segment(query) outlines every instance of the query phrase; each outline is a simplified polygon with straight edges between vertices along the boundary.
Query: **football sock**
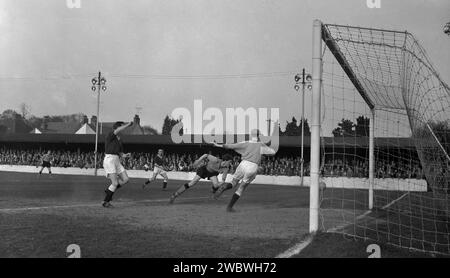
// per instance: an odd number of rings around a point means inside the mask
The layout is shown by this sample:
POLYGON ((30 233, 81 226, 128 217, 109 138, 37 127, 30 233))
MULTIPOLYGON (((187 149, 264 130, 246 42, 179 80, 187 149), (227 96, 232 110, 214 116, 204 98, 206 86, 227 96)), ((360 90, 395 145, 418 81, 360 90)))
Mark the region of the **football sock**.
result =
POLYGON ((228 205, 228 209, 231 209, 234 205, 236 202, 240 197, 238 194, 233 194, 232 198, 229 203, 228 205))
POLYGON ((112 199, 114 192, 108 189, 109 190, 104 191, 106 192, 106 196, 105 197, 104 202, 110 202, 112 199))
POLYGON ((225 187, 224 190, 228 190, 232 188, 233 187, 231 183, 225 183, 224 186, 225 187))
POLYGON ((173 195, 175 197, 177 197, 183 193, 188 189, 189 189, 189 187, 188 183, 186 183, 178 189, 173 195))

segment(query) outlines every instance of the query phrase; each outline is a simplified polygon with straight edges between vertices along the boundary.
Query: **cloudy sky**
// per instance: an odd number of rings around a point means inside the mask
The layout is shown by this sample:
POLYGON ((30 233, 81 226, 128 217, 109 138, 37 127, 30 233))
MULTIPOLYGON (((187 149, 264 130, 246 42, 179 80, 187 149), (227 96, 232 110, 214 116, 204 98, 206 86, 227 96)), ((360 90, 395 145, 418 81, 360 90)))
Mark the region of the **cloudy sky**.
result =
POLYGON ((161 130, 163 117, 179 107, 193 108, 194 99, 202 99, 204 107, 217 107, 223 110, 227 107, 279 107, 282 123, 293 116, 300 117, 300 97, 293 89, 293 75, 303 67, 311 68, 311 43, 313 19, 318 18, 324 22, 410 31, 419 40, 445 82, 450 83, 450 37, 443 34, 443 25, 450 20, 450 0, 381 0, 381 9, 368 9, 365 0, 217 0, 81 0, 81 8, 68 9, 65 0, 0 0, 0 111, 10 108, 18 108, 21 103, 27 103, 32 113, 39 116, 82 112, 88 115, 96 114, 96 99, 91 89, 91 80, 99 70, 106 76, 108 89, 102 96, 101 119, 105 121, 130 120, 140 106, 141 122, 161 130))

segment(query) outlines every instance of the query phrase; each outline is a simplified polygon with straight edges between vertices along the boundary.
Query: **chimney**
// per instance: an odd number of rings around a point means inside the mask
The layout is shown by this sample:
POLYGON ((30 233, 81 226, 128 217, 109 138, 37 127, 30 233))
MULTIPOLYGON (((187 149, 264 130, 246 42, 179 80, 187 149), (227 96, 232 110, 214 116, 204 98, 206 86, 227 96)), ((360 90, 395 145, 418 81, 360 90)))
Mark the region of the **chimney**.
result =
POLYGON ((43 130, 47 130, 48 129, 48 125, 49 119, 51 117, 47 116, 44 116, 42 124, 42 128, 43 130))
POLYGON ((133 120, 133 124, 136 125, 140 126, 140 119, 138 115, 135 115, 133 120))
POLYGON ((97 117, 93 115, 92 117, 91 115, 91 124, 95 130, 95 127, 97 123, 97 117))
POLYGON ((82 121, 82 123, 83 125, 88 123, 88 121, 89 121, 87 116, 85 115, 84 114, 82 121))

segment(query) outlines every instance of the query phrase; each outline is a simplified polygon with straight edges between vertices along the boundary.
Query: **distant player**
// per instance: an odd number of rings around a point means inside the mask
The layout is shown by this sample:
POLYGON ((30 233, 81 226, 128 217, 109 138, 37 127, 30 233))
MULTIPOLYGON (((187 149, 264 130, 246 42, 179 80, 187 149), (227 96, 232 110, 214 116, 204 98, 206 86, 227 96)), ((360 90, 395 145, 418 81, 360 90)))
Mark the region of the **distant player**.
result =
POLYGON ((102 206, 108 208, 113 206, 110 203, 114 194, 116 190, 128 182, 129 178, 125 169, 121 164, 120 157, 129 157, 131 154, 123 154, 123 145, 120 139, 119 134, 124 130, 134 124, 131 122, 127 124, 123 122, 116 122, 113 126, 112 131, 106 136, 105 143, 105 155, 103 163, 103 167, 105 171, 107 177, 111 180, 111 184, 105 191, 106 194, 102 206))
POLYGON ((39 175, 41 175, 44 168, 48 168, 49 174, 53 174, 51 172, 51 165, 52 157, 50 149, 48 152, 43 155, 42 159, 42 163, 41 168, 39 172, 39 175))
POLYGON ((241 161, 236 170, 231 183, 223 183, 216 192, 214 197, 218 199, 223 192, 234 187, 239 183, 239 187, 233 195, 227 207, 227 211, 232 212, 234 205, 240 197, 246 188, 256 177, 261 160, 261 155, 274 155, 276 151, 259 141, 259 131, 254 129, 251 133, 251 140, 233 144, 226 144, 220 145, 214 142, 214 146, 233 150, 241 154, 241 161))
POLYGON ((233 157, 229 154, 225 154, 221 160, 213 155, 205 154, 194 162, 194 167, 198 167, 197 169, 196 176, 188 183, 186 183, 177 190, 170 198, 169 203, 173 203, 175 199, 187 190, 195 185, 202 179, 209 179, 212 183, 212 190, 214 194, 221 185, 218 179, 219 173, 222 173, 222 182, 226 182, 226 177, 230 168, 233 157))
POLYGON ((142 186, 143 188, 151 182, 155 180, 158 175, 161 175, 163 178, 163 190, 166 190, 168 181, 167 171, 171 170, 170 169, 167 165, 166 161, 165 160, 164 151, 163 149, 159 149, 157 155, 154 160, 154 166, 153 173, 152 177, 147 180, 142 186))

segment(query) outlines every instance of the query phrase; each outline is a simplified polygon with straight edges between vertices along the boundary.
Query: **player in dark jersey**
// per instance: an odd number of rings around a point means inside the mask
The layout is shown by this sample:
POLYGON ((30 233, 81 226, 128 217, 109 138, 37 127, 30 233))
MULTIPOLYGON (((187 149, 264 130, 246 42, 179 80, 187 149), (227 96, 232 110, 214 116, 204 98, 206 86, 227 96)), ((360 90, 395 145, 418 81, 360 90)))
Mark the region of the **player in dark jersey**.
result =
POLYGON ((231 162, 233 158, 230 154, 225 154, 222 159, 216 157, 208 154, 204 154, 204 155, 194 162, 194 167, 198 167, 197 169, 196 176, 188 183, 186 183, 177 190, 170 198, 169 203, 173 203, 175 199, 188 189, 192 187, 198 183, 202 179, 207 179, 211 180, 212 184, 212 192, 214 193, 220 187, 221 183, 219 183, 218 177, 219 173, 222 173, 222 182, 225 182, 228 172, 231 166, 231 162))
POLYGON ((102 206, 108 208, 113 206, 110 203, 115 192, 119 188, 128 182, 129 178, 125 169, 121 164, 120 157, 127 157, 131 154, 124 154, 122 141, 120 140, 119 133, 134 124, 132 122, 125 124, 122 122, 116 122, 113 126, 113 130, 106 136, 105 143, 105 157, 103 163, 103 167, 105 171, 106 176, 111 180, 111 184, 105 191, 106 194, 102 206))
POLYGON ((44 168, 48 168, 49 174, 53 174, 51 172, 51 163, 52 159, 51 152, 50 150, 45 154, 43 155, 42 159, 42 163, 41 168, 39 172, 39 175, 41 175, 44 168))
POLYGON ((164 191, 167 187, 168 179, 167 173, 170 169, 167 165, 166 161, 165 160, 164 151, 161 149, 159 149, 157 155, 154 159, 154 167, 152 177, 147 180, 142 186, 143 190, 144 189, 146 185, 155 180, 158 175, 161 175, 163 178, 163 189, 164 191))

